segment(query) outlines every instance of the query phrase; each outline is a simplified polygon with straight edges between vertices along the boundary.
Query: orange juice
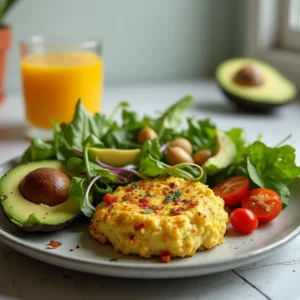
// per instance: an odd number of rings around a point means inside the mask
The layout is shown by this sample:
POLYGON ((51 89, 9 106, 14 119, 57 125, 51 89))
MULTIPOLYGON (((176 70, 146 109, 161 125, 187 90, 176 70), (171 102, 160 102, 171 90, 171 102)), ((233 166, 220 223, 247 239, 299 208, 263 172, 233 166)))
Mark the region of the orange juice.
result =
POLYGON ((73 116, 76 103, 80 98, 89 112, 94 113, 101 111, 101 102, 103 71, 103 64, 101 58, 95 54, 91 53, 56 53, 54 54, 37 54, 26 56, 21 62, 21 68, 23 84, 23 90, 25 101, 26 118, 28 123, 33 126, 46 129, 52 127, 51 120, 54 118, 61 122, 70 122, 73 116))

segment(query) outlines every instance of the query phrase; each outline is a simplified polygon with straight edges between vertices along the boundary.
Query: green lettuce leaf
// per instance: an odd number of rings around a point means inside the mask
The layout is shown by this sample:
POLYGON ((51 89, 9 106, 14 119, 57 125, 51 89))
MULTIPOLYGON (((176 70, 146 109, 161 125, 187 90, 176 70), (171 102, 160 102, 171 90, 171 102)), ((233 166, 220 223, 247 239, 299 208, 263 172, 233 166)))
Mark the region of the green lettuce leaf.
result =
POLYGON ((193 151, 195 152, 201 149, 209 149, 212 151, 214 151, 216 147, 216 126, 209 119, 196 121, 194 118, 188 118, 187 121, 188 125, 188 129, 185 131, 184 136, 186 138, 190 141, 193 147, 193 151))
POLYGON ((51 159, 55 158, 56 152, 54 144, 51 142, 46 142, 38 138, 33 138, 31 142, 30 148, 26 149, 26 150, 21 159, 22 164, 23 163, 27 162, 44 160, 51 159))
POLYGON ((76 106, 75 113, 73 120, 69 123, 62 123, 60 127, 60 137, 58 143, 57 158, 61 160, 66 160, 70 157, 78 155, 74 153, 73 146, 80 148, 82 148, 84 143, 91 134, 99 140, 107 131, 110 126, 110 124, 107 119, 103 114, 99 114, 91 115, 85 108, 80 100, 79 100, 76 106))
MULTIPOLYGON (((93 210, 89 207, 85 201, 85 194, 89 183, 87 179, 85 178, 76 177, 72 177, 71 182, 71 184, 69 194, 70 198, 79 203, 80 207, 81 210, 84 215, 88 217, 92 217, 93 213, 93 210)), ((91 200, 92 198, 92 194, 90 198, 91 200)))
POLYGON ((288 145, 273 148, 266 146, 262 141, 257 141, 249 146, 249 150, 247 162, 247 168, 249 176, 251 179, 257 186, 271 189, 277 192, 281 197, 284 205, 288 205, 289 195, 288 188, 295 178, 300 175, 300 167, 296 166, 295 161, 295 149, 288 145))

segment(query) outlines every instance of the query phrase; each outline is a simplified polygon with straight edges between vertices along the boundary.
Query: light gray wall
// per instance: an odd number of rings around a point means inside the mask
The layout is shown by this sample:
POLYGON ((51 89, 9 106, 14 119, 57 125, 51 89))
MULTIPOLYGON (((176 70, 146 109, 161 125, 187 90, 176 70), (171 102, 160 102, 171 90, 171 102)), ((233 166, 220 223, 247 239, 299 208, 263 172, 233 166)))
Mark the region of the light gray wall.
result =
POLYGON ((104 43, 105 81, 162 80, 181 78, 186 78, 211 75, 216 65, 222 60, 233 55, 235 51, 237 0, 20 0, 10 13, 6 21, 13 26, 13 44, 9 54, 7 78, 6 83, 7 89, 19 88, 20 83, 18 44, 19 40, 34 34, 84 36, 100 37, 104 43))

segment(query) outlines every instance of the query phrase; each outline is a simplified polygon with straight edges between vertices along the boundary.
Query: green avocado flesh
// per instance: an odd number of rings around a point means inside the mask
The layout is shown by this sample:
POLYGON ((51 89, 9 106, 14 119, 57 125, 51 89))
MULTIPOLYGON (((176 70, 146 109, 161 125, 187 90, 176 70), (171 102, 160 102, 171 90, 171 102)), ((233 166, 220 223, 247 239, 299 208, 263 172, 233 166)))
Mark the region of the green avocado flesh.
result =
POLYGON ((206 161, 203 167, 206 171, 208 175, 214 175, 218 173, 230 165, 233 161, 236 154, 236 149, 235 145, 227 134, 219 130, 217 132, 217 153, 206 161))
POLYGON ((105 164, 116 167, 121 167, 125 166, 129 164, 133 164, 137 159, 140 154, 141 150, 139 149, 121 149, 99 148, 89 148, 88 152, 91 160, 95 162, 97 158, 102 162, 105 164))
POLYGON ((271 104, 278 105, 283 104, 293 99, 296 95, 297 89, 291 82, 275 69, 269 65, 258 60, 247 58, 235 58, 226 61, 219 65, 216 72, 216 78, 221 87, 229 94, 244 100, 265 104, 271 104), (235 82, 234 77, 240 70, 249 65, 256 65, 262 73, 263 77, 263 82, 261 85, 253 86, 246 86, 235 82))
POLYGON ((42 204, 35 204, 25 199, 19 191, 19 184, 26 175, 37 168, 53 168, 68 174, 63 163, 59 161, 41 161, 20 165, 11 170, 2 177, 0 181, 0 196, 2 209, 10 221, 22 229, 30 231, 52 231, 60 229, 71 222, 74 218, 80 214, 80 207, 78 203, 70 198, 58 205, 54 206, 50 206, 42 204))

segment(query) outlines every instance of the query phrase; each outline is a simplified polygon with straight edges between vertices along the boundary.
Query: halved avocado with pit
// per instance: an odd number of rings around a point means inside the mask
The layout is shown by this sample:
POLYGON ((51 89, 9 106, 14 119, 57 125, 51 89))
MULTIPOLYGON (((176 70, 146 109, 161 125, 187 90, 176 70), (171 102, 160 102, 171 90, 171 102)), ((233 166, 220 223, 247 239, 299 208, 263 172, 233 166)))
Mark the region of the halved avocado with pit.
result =
POLYGON ((23 230, 28 231, 56 231, 61 229, 71 223, 75 218, 81 214, 80 206, 76 201, 69 198, 68 193, 69 188, 68 183, 69 179, 68 172, 63 162, 54 160, 50 161, 33 162, 17 166, 4 175, 0 181, 0 205, 8 220, 23 230))
POLYGON ((277 107, 288 103, 295 98, 297 91, 296 86, 274 68, 266 63, 252 58, 234 58, 221 63, 216 70, 216 79, 226 97, 238 107, 244 110, 249 111, 265 112, 270 111, 277 107))

